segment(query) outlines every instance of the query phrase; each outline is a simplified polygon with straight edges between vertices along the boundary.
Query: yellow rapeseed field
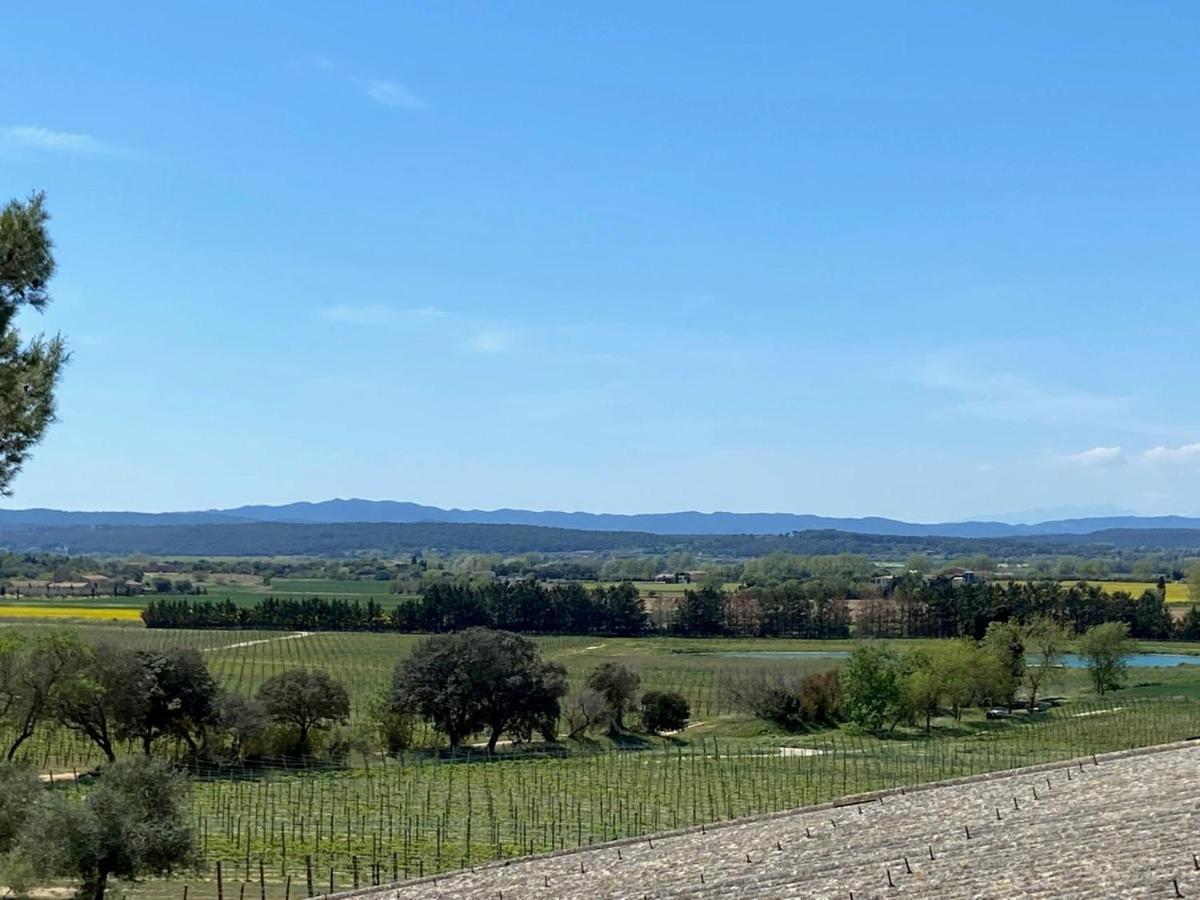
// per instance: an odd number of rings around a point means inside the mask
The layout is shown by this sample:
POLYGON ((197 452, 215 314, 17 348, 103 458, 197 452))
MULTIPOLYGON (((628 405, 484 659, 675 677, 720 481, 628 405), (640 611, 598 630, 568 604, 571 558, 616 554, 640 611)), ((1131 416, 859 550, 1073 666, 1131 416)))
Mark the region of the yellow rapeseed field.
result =
MULTIPOLYGON (((1131 594, 1136 597, 1141 595, 1144 591, 1157 589, 1157 583, 1095 581, 1095 584, 1099 585, 1108 593, 1123 591, 1131 594)), ((1168 603, 1190 603, 1189 586, 1184 582, 1169 582, 1167 586, 1166 599, 1168 603)))
POLYGON ((1 605, 0 610, 0 620, 11 618, 74 619, 125 621, 140 621, 140 608, 118 608, 67 606, 15 605, 1 605))

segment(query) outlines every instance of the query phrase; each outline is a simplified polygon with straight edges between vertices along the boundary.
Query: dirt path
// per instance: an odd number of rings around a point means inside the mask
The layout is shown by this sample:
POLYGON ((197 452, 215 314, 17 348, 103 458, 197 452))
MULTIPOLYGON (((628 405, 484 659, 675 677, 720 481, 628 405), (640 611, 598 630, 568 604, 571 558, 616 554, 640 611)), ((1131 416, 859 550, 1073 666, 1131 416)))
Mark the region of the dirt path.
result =
POLYGON ((1112 708, 1089 711, 1073 714, 1071 718, 1077 718, 1116 713, 1127 709, 1127 707, 1114 707, 1112 708))
POLYGON ((214 652, 247 647, 281 641, 293 640, 306 638, 314 634, 310 632, 297 632, 292 634, 278 637, 237 642, 219 647, 204 648, 204 652, 214 652))
POLYGON ((66 771, 42 773, 38 775, 38 781, 48 784, 55 784, 75 781, 85 776, 97 775, 97 770, 91 769, 86 771, 66 771))
MULTIPOLYGON (((73 888, 65 887, 41 887, 28 890, 19 895, 34 900, 63 900, 73 897, 76 893, 73 888)), ((18 896, 8 887, 0 886, 0 897, 11 897, 18 896)))

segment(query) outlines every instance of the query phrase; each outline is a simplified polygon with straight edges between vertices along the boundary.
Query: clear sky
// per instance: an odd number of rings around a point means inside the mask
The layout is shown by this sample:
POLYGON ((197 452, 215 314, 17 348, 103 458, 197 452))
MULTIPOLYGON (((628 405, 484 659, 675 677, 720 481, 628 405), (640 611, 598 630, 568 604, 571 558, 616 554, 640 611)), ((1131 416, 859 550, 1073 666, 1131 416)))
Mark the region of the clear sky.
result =
POLYGON ((61 387, 60 417, 4 505, 162 510, 354 496, 476 507, 510 506, 604 511, 755 510, 946 519, 1038 507, 1200 513, 1200 55, 1200 5, 1188 2, 968 3, 309 3, 163 3, 159 2, 20 4, 6 11, 0 63, 0 198, 47 191, 60 268, 51 310, 22 317, 23 330, 62 330, 75 352, 61 387))

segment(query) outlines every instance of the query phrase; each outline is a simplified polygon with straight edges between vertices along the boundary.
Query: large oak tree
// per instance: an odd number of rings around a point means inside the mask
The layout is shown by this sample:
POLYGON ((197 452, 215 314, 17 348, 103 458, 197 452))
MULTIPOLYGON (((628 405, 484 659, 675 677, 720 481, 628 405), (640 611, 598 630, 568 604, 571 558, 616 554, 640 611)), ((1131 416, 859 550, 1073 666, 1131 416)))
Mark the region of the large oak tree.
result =
POLYGON ((430 721, 436 729, 446 735, 452 748, 457 748, 463 740, 478 731, 488 732, 487 752, 493 752, 501 735, 506 732, 522 738, 537 730, 545 739, 554 739, 561 701, 567 690, 565 669, 560 665, 541 660, 535 643, 519 634, 482 628, 471 628, 460 632, 430 636, 416 646, 411 655, 397 666, 393 682, 392 707, 397 712, 413 712, 430 721))

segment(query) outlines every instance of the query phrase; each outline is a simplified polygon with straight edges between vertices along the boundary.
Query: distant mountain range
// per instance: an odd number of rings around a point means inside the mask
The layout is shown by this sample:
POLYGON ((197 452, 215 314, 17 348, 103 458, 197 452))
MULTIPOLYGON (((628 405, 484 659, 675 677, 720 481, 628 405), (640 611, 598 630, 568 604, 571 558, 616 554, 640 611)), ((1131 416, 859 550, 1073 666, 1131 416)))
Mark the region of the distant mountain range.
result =
POLYGON ((300 502, 276 506, 252 505, 220 510, 157 513, 64 511, 47 509, 0 510, 0 531, 87 526, 144 526, 273 523, 306 524, 387 523, 452 523, 520 525, 607 532, 638 532, 659 535, 776 535, 815 530, 835 530, 846 533, 892 536, 931 536, 961 538, 994 538, 1062 535, 1084 535, 1110 530, 1200 529, 1200 518, 1177 516, 1147 517, 1120 515, 1060 519, 1030 524, 990 521, 915 523, 880 517, 847 518, 785 513, 748 513, 683 511, 670 513, 620 514, 509 509, 485 510, 446 509, 406 502, 353 499, 336 499, 319 502, 300 502))

